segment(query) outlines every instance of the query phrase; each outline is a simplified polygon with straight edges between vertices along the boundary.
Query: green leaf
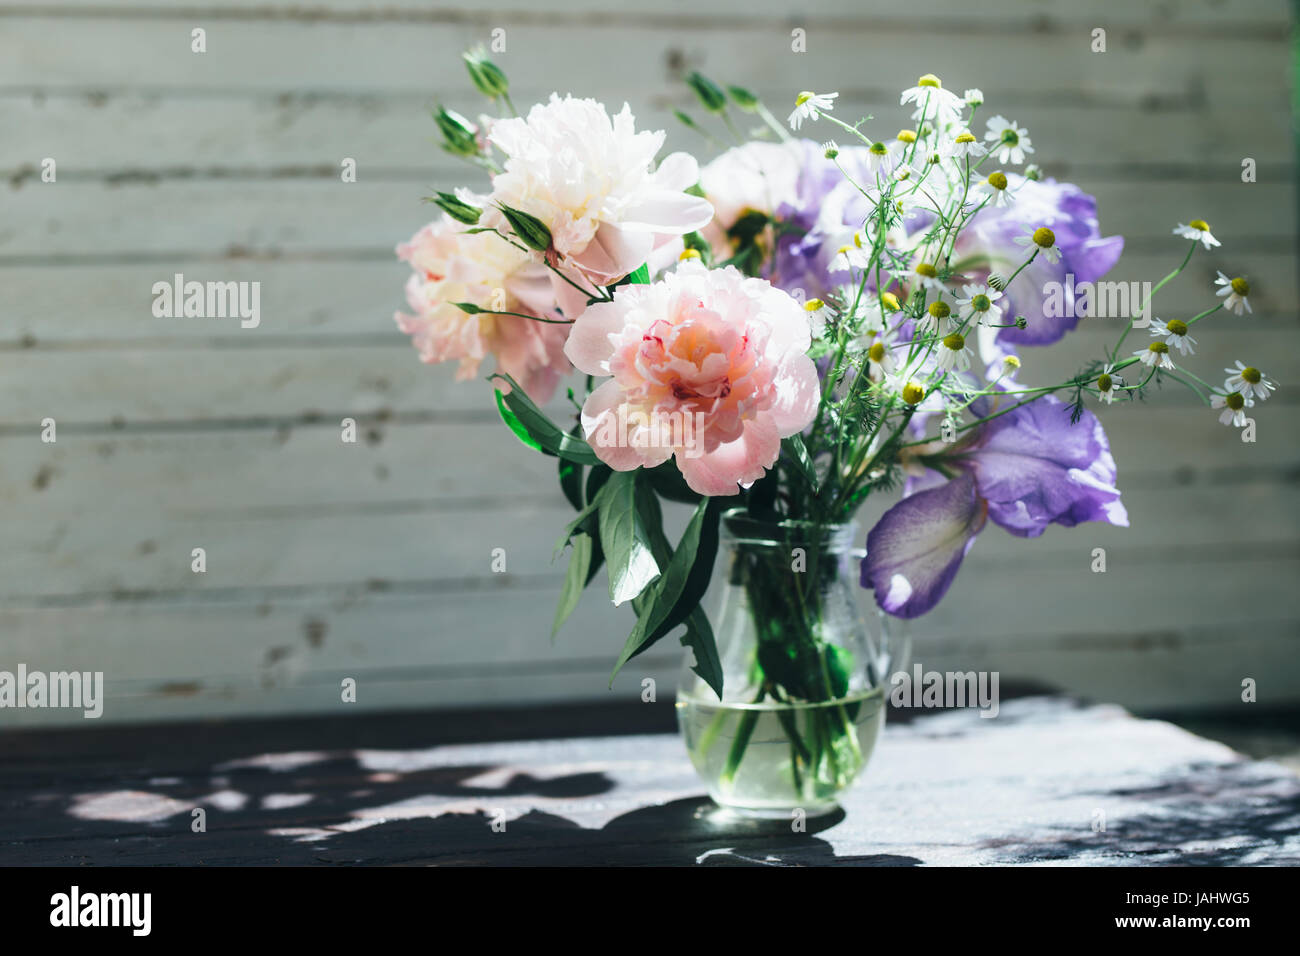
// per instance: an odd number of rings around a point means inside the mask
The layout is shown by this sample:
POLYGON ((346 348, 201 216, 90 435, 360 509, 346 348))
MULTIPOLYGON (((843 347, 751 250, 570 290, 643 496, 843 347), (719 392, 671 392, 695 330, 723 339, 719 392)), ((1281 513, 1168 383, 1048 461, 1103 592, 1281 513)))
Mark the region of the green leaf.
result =
POLYGON ((593 554, 593 538, 583 531, 572 538, 572 550, 564 584, 555 614, 551 635, 553 640, 566 620, 577 606, 589 578, 589 572, 593 554))
POLYGON ((672 458, 654 468, 645 470, 645 475, 651 486, 658 495, 666 500, 682 503, 696 504, 702 497, 688 486, 676 463, 672 458))
MULTIPOLYGON (((638 612, 637 622, 627 640, 611 674, 611 682, 626 662, 649 647, 658 638, 671 629, 668 625, 670 616, 682 597, 699 556, 700 538, 710 511, 711 499, 704 499, 697 506, 676 548, 665 563, 663 573, 650 589, 638 612)), ((683 619, 691 608, 686 608, 682 615, 683 619)), ((714 508, 715 528, 717 512, 714 508)), ((716 552, 716 535, 713 546, 716 552)))
POLYGON ((577 510, 581 511, 584 505, 583 494, 583 465, 560 458, 558 462, 558 470, 560 487, 566 498, 573 506, 577 510))
POLYGON ((453 302, 452 305, 464 312, 468 314, 478 314, 487 311, 472 303, 464 302, 453 302))
POLYGON ((499 413, 503 421, 523 444, 536 450, 544 452, 543 446, 531 436, 528 430, 516 415, 507 405, 503 393, 499 390, 494 390, 499 413))
POLYGON ((724 688, 722 667, 717 651, 715 638, 706 614, 701 606, 697 605, 686 619, 687 628, 680 641, 682 646, 691 648, 694 652, 695 662, 692 668, 693 672, 703 679, 721 700, 724 688))
MULTIPOLYGON (((594 503, 599 513, 598 524, 601 543, 608 567, 610 598, 616 606, 638 596, 661 572, 651 548, 650 533, 637 506, 637 477, 635 472, 613 472, 596 497, 594 503)), ((642 494, 653 495, 647 489, 642 494)))
POLYGON ((552 236, 548 227, 538 218, 518 209, 499 203, 499 208, 516 236, 532 250, 545 252, 551 247, 552 236))
POLYGON ((726 96, 723 90, 715 83, 698 72, 692 72, 686 79, 687 83, 695 93, 706 110, 719 115, 726 110, 726 96))
POLYGON ((796 433, 782 440, 782 447, 797 466, 798 470, 808 484, 814 494, 818 493, 818 481, 813 461, 800 435, 796 433))
POLYGON ((498 409, 504 404, 514 416, 508 418, 503 410, 502 416, 506 423, 526 445, 580 464, 595 465, 600 463, 593 450, 582 438, 566 433, 553 423, 508 374, 498 372, 489 377, 489 381, 498 377, 512 386, 509 395, 497 390, 498 409))
POLYGON ((648 268, 648 263, 642 263, 638 268, 628 275, 626 282, 629 284, 650 284, 650 278, 648 268))
POLYGON ((719 523, 726 499, 712 498, 707 500, 707 509, 700 532, 693 563, 685 585, 671 611, 650 636, 649 643, 657 641, 689 618, 704 597, 712 579, 719 542, 719 523))

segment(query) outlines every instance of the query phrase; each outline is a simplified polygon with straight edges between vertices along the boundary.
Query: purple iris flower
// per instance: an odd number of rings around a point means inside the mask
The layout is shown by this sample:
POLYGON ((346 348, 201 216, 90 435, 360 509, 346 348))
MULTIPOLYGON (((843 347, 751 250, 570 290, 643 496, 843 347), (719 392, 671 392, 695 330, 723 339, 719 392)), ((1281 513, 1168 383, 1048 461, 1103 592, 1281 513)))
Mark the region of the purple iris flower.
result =
MULTIPOLYGON (((1071 407, 1049 394, 985 423, 974 436, 942 453, 942 467, 957 474, 947 482, 932 471, 914 485, 907 497, 887 511, 867 536, 867 554, 861 565, 861 584, 874 590, 878 604, 888 613, 907 619, 930 611, 945 594, 987 517, 1017 536, 1036 537, 1051 523, 1072 526, 1084 521, 1101 521, 1127 527, 1128 518, 1115 484, 1116 466, 1100 422, 1086 409, 1076 424, 1070 424, 1071 407)), ((972 409, 981 417, 995 410, 982 399, 972 409)))
POLYGON ((953 264, 975 256, 988 261, 961 271, 979 278, 995 272, 1007 278, 1024 262, 1029 250, 1013 241, 1030 230, 1045 226, 1053 231, 1061 257, 1053 264, 1042 253, 1020 273, 1000 304, 1009 323, 1017 314, 1026 318, 1026 327, 1001 329, 996 336, 996 346, 1004 352, 1007 346, 1051 344, 1075 328, 1083 309, 1072 291, 1080 284, 1096 282, 1118 261, 1123 248, 1122 236, 1101 237, 1094 198, 1073 185, 1052 180, 1034 181, 1009 173, 1010 188, 1016 195, 1010 207, 985 207, 962 232, 954 248, 953 264), (1046 308, 1049 288, 1061 288, 1062 309, 1046 308), (1047 314, 1059 310, 1061 315, 1047 314))

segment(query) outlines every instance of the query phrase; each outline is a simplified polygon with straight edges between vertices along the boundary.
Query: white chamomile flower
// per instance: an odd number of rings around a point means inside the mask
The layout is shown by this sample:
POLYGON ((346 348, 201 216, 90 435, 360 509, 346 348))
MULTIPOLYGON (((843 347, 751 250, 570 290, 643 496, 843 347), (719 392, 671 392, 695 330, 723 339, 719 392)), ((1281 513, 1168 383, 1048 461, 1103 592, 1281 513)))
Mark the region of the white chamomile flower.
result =
POLYGON ((900 105, 915 103, 917 107, 911 116, 915 120, 919 120, 926 115, 933 117, 938 125, 943 126, 956 122, 965 106, 964 101, 954 93, 943 88, 940 79, 932 74, 925 74, 918 79, 917 86, 903 91, 900 100, 900 105))
POLYGON ((1239 359, 1235 364, 1235 368, 1225 368, 1225 372, 1230 376, 1225 382, 1225 389, 1231 391, 1239 391, 1244 397, 1256 399, 1262 401, 1268 398, 1270 392, 1276 389, 1276 384, 1268 379, 1256 368, 1252 366, 1246 366, 1239 359))
POLYGON ((946 336, 951 328, 951 307, 940 299, 929 305, 926 310, 918 319, 916 325, 917 332, 922 335, 946 336))
POLYGON ((815 121, 822 112, 829 112, 833 107, 834 101, 839 93, 819 94, 809 91, 802 91, 796 99, 796 106, 788 118, 788 122, 792 129, 797 131, 805 119, 815 121))
POLYGON ((956 301, 960 307, 960 316, 964 319, 974 319, 979 325, 990 326, 1000 322, 1004 310, 995 303, 1002 297, 1003 293, 992 288, 986 284, 969 284, 963 286, 961 294, 956 297, 956 301))
POLYGON ((866 159, 868 170, 874 174, 879 173, 892 154, 890 148, 881 142, 874 142, 867 148, 866 159))
POLYGON ((921 287, 940 295, 946 290, 944 284, 938 277, 938 271, 932 263, 920 262, 914 268, 914 279, 921 287))
POLYGON ((1027 131, 1001 115, 997 115, 986 120, 987 129, 984 139, 993 144, 989 149, 999 163, 1018 165, 1024 163, 1025 155, 1034 153, 1027 131))
POLYGON ((1124 379, 1115 373, 1113 364, 1107 364, 1098 376, 1097 385, 1100 400, 1107 404, 1113 404, 1119 392, 1124 386, 1124 379))
POLYGON ((936 360, 938 368, 947 371, 955 370, 964 371, 970 367, 971 357, 971 349, 966 345, 964 336, 957 331, 944 336, 940 341, 936 353, 936 360))
POLYGON ((892 330, 876 335, 869 340, 864 339, 866 346, 864 351, 868 364, 868 373, 870 378, 874 380, 881 380, 895 371, 897 364, 893 354, 894 338, 895 334, 892 330))
POLYGON ((898 313, 901 307, 896 296, 890 292, 883 292, 878 297, 868 296, 862 306, 862 315, 861 328, 863 333, 870 334, 881 332, 886 329, 888 325, 887 316, 898 313))
POLYGON ((1211 396, 1210 404, 1213 409, 1223 409, 1217 420, 1226 426, 1244 427, 1246 423, 1245 409, 1254 406, 1255 402, 1238 391, 1232 391, 1225 394, 1215 394, 1211 396))
POLYGON ((1224 307, 1235 314, 1240 315, 1244 312, 1252 312, 1248 299, 1250 291, 1250 285, 1245 279, 1240 277, 1230 279, 1220 270, 1217 274, 1216 285, 1221 286, 1216 295, 1221 297, 1226 296, 1224 307))
POLYGON ((1009 183, 1005 174, 996 170, 977 186, 976 194, 985 198, 992 207, 1006 207, 1010 205, 1014 198, 1008 187, 1009 183))
POLYGON ((832 272, 856 269, 865 269, 870 266, 871 258, 869 253, 865 247, 866 240, 861 230, 854 232, 851 242, 840 246, 829 267, 832 272))
POLYGON ((946 146, 946 155, 950 158, 959 159, 964 158, 977 159, 986 155, 987 151, 976 139, 974 135, 967 129, 963 129, 946 146))
POLYGON ((804 304, 804 308, 807 313, 812 337, 819 339, 824 338, 827 324, 828 311, 822 299, 815 298, 807 300, 804 304))
POLYGON ((965 90, 963 98, 965 103, 968 107, 976 108, 984 104, 984 95, 980 89, 975 88, 965 90))
POLYGON ((1151 335, 1156 338, 1161 339, 1169 346, 1176 347, 1181 355, 1195 354, 1193 347, 1197 341, 1188 335, 1188 325, 1184 322, 1177 319, 1161 324, 1159 319, 1156 319, 1149 329, 1151 335))
POLYGON ((1169 353, 1169 347, 1165 342, 1156 340, 1151 342, 1148 346, 1133 353, 1134 356, 1140 358, 1141 362, 1149 367, 1173 370, 1175 367, 1169 353))
POLYGON ((912 145, 917 142, 917 134, 915 130, 905 129, 899 131, 894 141, 889 147, 889 153, 900 167, 899 173, 906 171, 908 166, 902 165, 910 154, 920 152, 920 147, 912 145))
POLYGON ((1060 259, 1060 251, 1055 244, 1055 236, 1053 231, 1046 227, 1033 228, 1027 226, 1024 234, 1013 239, 1016 244, 1029 249, 1034 249, 1052 264, 1056 264, 1060 259))
POLYGON ((1173 234, 1194 241, 1200 241, 1206 250, 1222 245, 1211 233, 1209 224, 1203 220, 1194 219, 1185 225, 1181 223, 1173 230, 1173 234))

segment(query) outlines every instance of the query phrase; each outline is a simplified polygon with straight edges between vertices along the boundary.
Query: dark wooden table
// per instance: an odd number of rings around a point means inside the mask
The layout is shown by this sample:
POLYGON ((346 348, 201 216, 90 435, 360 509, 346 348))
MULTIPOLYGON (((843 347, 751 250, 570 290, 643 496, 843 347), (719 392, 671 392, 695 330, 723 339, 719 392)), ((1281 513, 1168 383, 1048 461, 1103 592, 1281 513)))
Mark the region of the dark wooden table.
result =
POLYGON ((332 864, 467 865, 723 864, 984 865, 1294 864, 1300 862, 1300 777, 1276 764, 1253 761, 1165 722, 1136 719, 1117 707, 1081 705, 1059 697, 1037 696, 1004 702, 996 720, 963 710, 892 719, 864 778, 850 793, 843 813, 810 822, 804 834, 787 824, 719 820, 671 728, 671 704, 605 707, 561 707, 529 712, 406 714, 0 734, 0 865, 332 864), (194 808, 205 811, 206 832, 193 832, 194 808))

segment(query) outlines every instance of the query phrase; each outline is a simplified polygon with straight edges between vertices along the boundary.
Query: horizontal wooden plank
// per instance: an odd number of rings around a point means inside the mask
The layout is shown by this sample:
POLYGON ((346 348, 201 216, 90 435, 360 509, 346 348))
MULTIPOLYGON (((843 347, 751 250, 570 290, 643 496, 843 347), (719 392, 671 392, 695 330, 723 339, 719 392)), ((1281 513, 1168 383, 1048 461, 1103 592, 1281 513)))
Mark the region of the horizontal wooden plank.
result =
MULTIPOLYGON (((0 169, 12 176, 25 168, 35 181, 43 157, 55 157, 62 182, 93 176, 121 181, 136 178, 338 177, 342 157, 355 159, 359 178, 452 179, 469 169, 437 148, 427 94, 328 95, 216 95, 199 98, 90 92, 70 94, 11 94, 0 97, 0 119, 11 133, 0 146, 0 169)), ((1244 143, 1259 166, 1259 181, 1285 178, 1294 149, 1285 109, 1262 110, 1254 92, 1234 100, 1221 93, 1214 102, 1168 102, 1132 105, 1074 99, 1047 105, 1014 92, 1005 100, 989 100, 988 110, 1006 112, 1033 136, 1036 160, 1050 173, 1086 182, 1102 173, 1111 180, 1171 175, 1228 181, 1239 178, 1244 143), (1124 136, 1097 135, 1097 130, 1129 130, 1124 136)), ((648 97, 629 90, 640 128, 669 130, 671 144, 707 159, 713 148, 682 129, 668 109, 674 106, 698 113, 696 102, 683 85, 648 97)), ((843 95, 836 103, 836 113, 849 119, 869 115, 879 118, 865 126, 876 135, 890 135, 906 119, 894 93, 872 97, 843 95)), ((791 91, 763 83, 753 90, 776 108, 784 108, 791 91)), ((615 105, 617 101, 603 88, 590 91, 615 105)))
MULTIPOLYGON (((191 18, 197 14, 221 20, 247 20, 398 22, 459 20, 490 23, 505 15, 561 22, 569 18, 577 23, 610 22, 628 26, 647 23, 668 23, 686 28, 732 21, 732 12, 704 7, 693 0, 665 0, 648 9, 630 8, 616 0, 568 0, 542 12, 525 0, 498 0, 489 11, 478 11, 460 0, 224 0, 219 4, 197 2, 185 5, 124 7, 108 0, 60 0, 56 3, 35 4, 30 0, 0 0, 0 13, 60 17, 86 16, 139 19, 191 18)), ((903 8, 880 10, 865 8, 855 0, 821 0, 815 9, 801 11, 796 22, 860 22, 873 27, 903 29, 922 24, 927 30, 962 30, 1039 31, 1065 24, 1095 24, 1099 17, 1072 0, 986 0, 976 15, 951 0, 916 0, 903 8)), ((1126 26, 1151 25, 1171 30, 1202 25, 1232 32, 1284 26, 1291 20, 1286 0, 1183 0, 1175 5, 1164 0, 1134 0, 1105 11, 1104 23, 1126 26)), ((746 19, 770 18, 784 22, 792 18, 788 0, 754 0, 745 4, 746 19)))
MULTIPOLYGON (((383 257, 429 220, 428 207, 419 201, 426 191, 404 183, 355 183, 304 181, 231 183, 206 181, 113 187, 94 183, 29 184, 8 194, 9 217, 0 232, 0 261, 30 263, 48 257, 125 257, 144 254, 166 264, 201 254, 355 253, 361 250, 383 257)), ((1184 183, 1088 184, 1098 197, 1102 231, 1136 240, 1172 241, 1173 225, 1197 217, 1209 221, 1225 246, 1214 258, 1221 262, 1240 243, 1255 251, 1290 251, 1294 238, 1295 186, 1290 183, 1244 183, 1229 181, 1216 190, 1184 183)), ((472 175, 458 181, 475 182, 472 175)))
MULTIPOLYGON (((23 349, 67 348, 112 349, 155 346, 238 349, 296 345, 306 348, 399 346, 404 340, 392 320, 393 312, 405 308, 403 288, 409 267, 381 253, 373 260, 347 261, 214 259, 148 263, 89 262, 75 266, 80 281, 68 282, 65 266, 46 264, 0 266, 0 281, 9 296, 0 348, 23 349), (263 325, 254 330, 242 329, 238 320, 156 318, 151 310, 153 283, 172 280, 177 271, 193 281, 259 282, 263 325)), ((1186 273, 1155 296, 1155 315, 1191 317, 1213 300, 1215 270, 1246 272, 1252 283, 1253 316, 1212 318, 1196 334, 1261 342, 1252 336, 1288 335, 1300 328, 1294 305, 1300 298, 1292 251, 1240 254, 1231 246, 1214 254, 1195 256, 1186 273)), ((1108 277, 1114 281, 1156 281, 1176 266, 1184 249, 1172 237, 1164 251, 1128 251, 1108 277)), ((1030 355, 1069 354, 1072 360, 1097 347, 1084 333, 1094 328, 1099 341, 1116 330, 1110 320, 1092 320, 1064 344, 1030 355)))
MULTIPOLYGON (((28 429, 35 440, 39 423, 48 417, 60 423, 106 429, 161 423, 172 429, 200 423, 272 425, 312 421, 337 425, 344 416, 411 416, 436 420, 490 420, 494 415, 491 386, 484 381, 454 382, 452 367, 427 367, 399 338, 390 348, 308 349, 281 347, 254 349, 133 348, 106 352, 27 349, 0 382, 0 424, 11 434, 28 429)), ((1201 334, 1198 354, 1185 364, 1215 382, 1223 377, 1222 369, 1261 350, 1224 332, 1201 334)), ((1274 379, 1285 384, 1300 382, 1300 355, 1278 349, 1253 359, 1274 379)), ((1095 355, 1105 340, 1098 331, 1091 346, 1069 351, 1069 359, 1055 360, 1069 372, 1095 355)), ((560 392, 550 406, 556 417, 571 421, 574 413, 560 392)), ((1050 384, 1052 379, 1031 370, 1026 372, 1024 381, 1050 384)), ((1279 346, 1292 338, 1282 335, 1265 341, 1279 346)), ((1154 402, 1176 401, 1157 393, 1154 402)), ((492 363, 483 363, 482 375, 490 373, 492 363)), ((1286 392, 1273 401, 1289 401, 1286 392)))
MULTIPOLYGON (((181 20, 139 18, 111 44, 103 44, 102 23, 94 17, 63 17, 54 31, 44 17, 7 16, 6 30, 17 39, 15 56, 0 64, 0 87, 21 88, 269 89, 436 90, 445 95, 470 93, 470 85, 457 58, 462 49, 487 39, 487 23, 459 20, 421 24, 369 22, 213 21, 205 54, 190 52, 191 17, 181 20)), ((917 75, 914 46, 872 24, 843 22, 808 27, 807 53, 793 53, 790 22, 728 17, 696 32, 657 22, 630 29, 616 18, 577 23, 534 17, 513 22, 503 15, 490 24, 507 28, 507 53, 501 61, 522 89, 555 81, 555 63, 582 63, 582 77, 614 79, 652 89, 667 79, 670 65, 699 65, 726 81, 752 75, 757 61, 772 84, 789 88, 842 89, 855 84, 842 65, 866 57, 873 63, 872 76, 890 88, 900 88, 917 75)), ((1029 75, 1043 96, 1103 93, 1135 102, 1151 94, 1182 94, 1213 76, 1217 88, 1274 91, 1287 70, 1288 49, 1282 31, 1255 31, 1245 37, 1221 30, 1190 36, 1158 27, 1128 30, 1102 54, 1091 52, 1091 30, 1079 27, 1038 31, 1015 47, 1016 71, 988 69, 1007 56, 1008 42, 1004 32, 962 29, 939 33, 928 24, 923 38, 932 61, 948 64, 944 78, 955 90, 979 84, 987 92, 1022 87, 1029 75)))

